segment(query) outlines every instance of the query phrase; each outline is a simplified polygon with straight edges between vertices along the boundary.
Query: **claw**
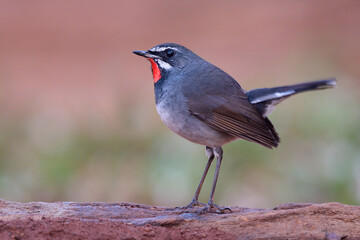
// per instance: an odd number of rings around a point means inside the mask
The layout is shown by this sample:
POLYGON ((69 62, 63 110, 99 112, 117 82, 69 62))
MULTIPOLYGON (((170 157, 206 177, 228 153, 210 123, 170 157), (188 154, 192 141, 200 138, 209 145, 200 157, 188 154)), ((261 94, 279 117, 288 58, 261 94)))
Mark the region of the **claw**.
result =
POLYGON ((200 203, 197 199, 192 199, 192 201, 187 205, 183 207, 180 207, 181 210, 185 210, 191 208, 193 208, 195 206, 205 206, 205 205, 204 203, 200 203))
POLYGON ((230 208, 226 207, 223 208, 223 207, 218 206, 218 205, 211 202, 211 203, 206 204, 204 207, 197 212, 198 214, 213 213, 224 214, 228 212, 229 213, 231 213, 232 212, 230 208))
POLYGON ((180 210, 181 210, 181 213, 185 213, 192 212, 194 211, 188 210, 196 206, 207 206, 203 203, 200 203, 197 199, 193 198, 191 202, 187 205, 183 207, 178 207, 175 209, 180 210))
POLYGON ((190 212, 195 212, 193 211, 187 210, 190 209, 196 206, 201 206, 203 207, 207 205, 203 203, 200 203, 197 199, 193 198, 191 202, 185 206, 181 207, 169 208, 165 210, 180 210, 182 214, 183 213, 190 212))

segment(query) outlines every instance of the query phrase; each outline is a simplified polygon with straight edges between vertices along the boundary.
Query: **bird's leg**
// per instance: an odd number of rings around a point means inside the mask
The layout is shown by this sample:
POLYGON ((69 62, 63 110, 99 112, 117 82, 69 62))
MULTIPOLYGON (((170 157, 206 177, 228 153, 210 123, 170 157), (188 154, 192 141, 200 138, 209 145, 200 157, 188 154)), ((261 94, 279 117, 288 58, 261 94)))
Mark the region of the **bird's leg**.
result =
POLYGON ((232 211, 228 208, 222 208, 219 206, 213 203, 213 200, 216 186, 220 168, 223 156, 223 151, 221 147, 216 147, 212 149, 217 159, 217 162, 214 176, 212 188, 209 200, 205 207, 198 212, 199 214, 208 213, 206 212, 225 213, 227 209, 230 213, 232 211))
POLYGON ((193 198, 189 204, 185 206, 180 208, 181 209, 186 209, 191 208, 195 206, 201 205, 203 206, 206 204, 199 203, 198 199, 199 197, 200 192, 207 174, 210 167, 214 158, 214 153, 211 147, 206 147, 206 154, 208 158, 208 161, 206 166, 199 184, 193 198))

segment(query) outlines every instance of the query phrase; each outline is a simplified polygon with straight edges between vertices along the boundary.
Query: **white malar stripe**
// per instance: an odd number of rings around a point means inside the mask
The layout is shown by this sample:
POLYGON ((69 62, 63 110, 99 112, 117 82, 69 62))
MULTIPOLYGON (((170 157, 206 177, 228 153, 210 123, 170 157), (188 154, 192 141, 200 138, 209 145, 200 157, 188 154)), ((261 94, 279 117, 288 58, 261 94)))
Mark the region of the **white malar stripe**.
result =
POLYGON ((154 62, 155 60, 158 64, 160 68, 167 70, 171 69, 172 67, 169 63, 165 62, 160 59, 154 59, 154 62))
POLYGON ((178 51, 178 49, 174 47, 154 47, 152 48, 148 51, 155 52, 160 52, 164 51, 168 49, 172 49, 173 50, 178 51))
POLYGON ((272 94, 267 95, 256 98, 251 101, 252 104, 254 104, 265 101, 278 98, 284 97, 292 94, 296 92, 293 90, 289 90, 291 91, 280 92, 276 92, 272 94))

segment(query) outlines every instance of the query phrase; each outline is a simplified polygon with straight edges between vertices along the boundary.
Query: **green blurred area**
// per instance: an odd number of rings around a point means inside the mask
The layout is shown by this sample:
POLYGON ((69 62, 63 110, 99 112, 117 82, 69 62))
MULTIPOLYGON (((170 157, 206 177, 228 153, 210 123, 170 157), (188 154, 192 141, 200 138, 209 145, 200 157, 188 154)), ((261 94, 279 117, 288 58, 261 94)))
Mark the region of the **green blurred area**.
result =
MULTIPOLYGON (((270 150, 249 142, 241 141, 232 142, 224 147, 224 158, 214 199, 218 204, 265 208, 288 202, 322 202, 337 201, 348 204, 360 204, 360 94, 359 17, 360 4, 356 1, 319 1, 315 4, 311 1, 258 1, 230 1, 223 5, 211 0, 206 9, 200 4, 156 2, 160 7, 146 1, 131 3, 111 1, 104 5, 93 2, 85 6, 69 1, 53 6, 45 1, 36 1, 27 6, 4 1, 0 19, 0 32, 4 37, 0 41, 0 128, 0 198, 16 201, 80 201, 133 202, 170 206, 187 204, 195 191, 206 163, 205 147, 186 141, 168 130, 156 114, 149 64, 131 55, 132 50, 149 48, 158 43, 176 39, 229 73, 246 89, 290 84, 330 77, 338 78, 338 87, 330 90, 299 94, 281 103, 270 117, 281 138, 281 143, 277 149, 270 150), (215 25, 211 21, 215 13, 220 15, 215 25), (155 18, 150 18, 144 12, 152 12, 155 18), (160 21, 161 14, 165 14, 167 21, 160 21), (193 24, 188 24, 189 19, 188 14, 193 17, 193 24)), ((199 199, 206 203, 210 192, 214 169, 212 165, 199 199)))
MULTIPOLYGON (((53 137, 54 128, 32 130, 26 118, 19 121, 2 120, 1 125, 0 152, 0 191, 3 198, 20 201, 136 201, 149 204, 172 205, 183 205, 190 199, 197 185, 206 162, 204 148, 182 139, 160 125, 154 123, 155 127, 145 134, 138 133, 134 136, 123 129, 112 129, 106 134, 98 136, 86 130, 80 131, 76 129, 60 137, 53 137)), ((216 201, 222 204, 235 204, 252 207, 270 207, 283 202, 314 202, 337 201, 349 204, 359 203, 360 175, 360 115, 358 109, 351 107, 360 100, 348 94, 351 90, 342 88, 340 81, 337 89, 299 95, 281 104, 271 118, 280 133, 282 141, 278 149, 270 150, 245 141, 236 141, 224 147, 225 155, 217 190, 216 201)), ((201 200, 206 201, 209 194, 214 169, 212 168, 203 189, 201 200)), ((122 113, 120 117, 130 118, 133 110, 122 113)), ((136 131, 136 126, 130 123, 127 130, 136 131)))

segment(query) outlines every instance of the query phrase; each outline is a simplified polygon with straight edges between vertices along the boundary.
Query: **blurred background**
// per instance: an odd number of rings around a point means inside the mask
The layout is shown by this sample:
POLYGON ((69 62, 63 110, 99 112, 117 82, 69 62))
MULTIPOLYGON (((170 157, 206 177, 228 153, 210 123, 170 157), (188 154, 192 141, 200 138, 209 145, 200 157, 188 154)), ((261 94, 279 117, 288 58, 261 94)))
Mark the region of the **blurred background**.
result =
MULTIPOLYGON (((360 2, 355 0, 287 1, 283 0, 241 1, 84 1, 12 1, 0 0, 0 198, 15 201, 78 201, 133 202, 168 206, 185 205, 191 200, 206 163, 204 147, 188 142, 167 129, 156 113, 150 64, 142 58, 132 54, 132 50, 144 50, 164 42, 175 42, 186 46, 210 62, 220 67, 238 80, 244 89, 275 86, 334 77, 338 79, 337 89, 302 94, 291 98, 279 105, 270 117, 283 141, 277 149, 269 150, 252 143, 237 141, 226 145, 224 159, 214 200, 221 205, 235 205, 264 208, 287 202, 320 202, 337 201, 348 204, 359 204, 360 198, 360 2)), ((200 197, 200 201, 207 202, 214 170, 212 166, 200 197)))

